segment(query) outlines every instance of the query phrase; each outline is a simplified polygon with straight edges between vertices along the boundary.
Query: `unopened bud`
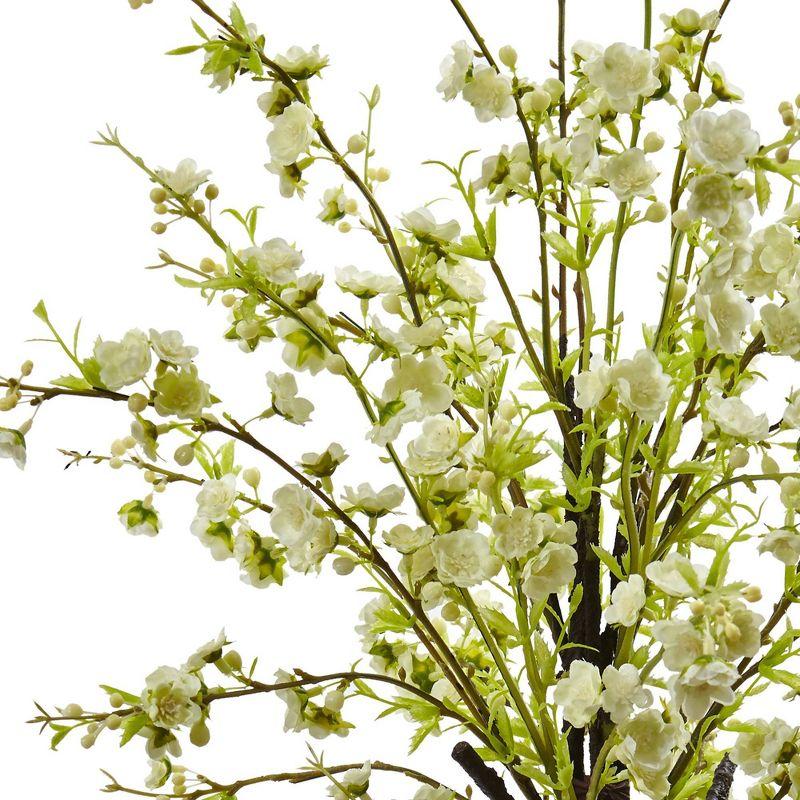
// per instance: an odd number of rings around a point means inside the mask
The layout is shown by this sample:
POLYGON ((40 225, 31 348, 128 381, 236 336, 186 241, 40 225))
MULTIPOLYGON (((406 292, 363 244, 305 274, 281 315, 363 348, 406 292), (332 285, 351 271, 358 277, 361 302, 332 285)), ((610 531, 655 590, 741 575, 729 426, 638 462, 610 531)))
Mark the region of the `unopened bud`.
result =
POLYGON ((212 259, 208 257, 204 257, 200 262, 199 266, 201 271, 207 273, 211 273, 215 270, 217 265, 212 259))
POLYGON ((498 410, 499 414, 506 420, 511 420, 517 415, 517 407, 515 403, 509 400, 499 403, 498 410))
POLYGON ((95 743, 95 737, 89 734, 87 734, 81 738, 80 742, 81 746, 85 749, 89 749, 93 747, 95 743))
POLYGON ((127 450, 126 446, 122 440, 115 440, 112 444, 110 449, 113 456, 121 456, 125 454, 127 450))
POLYGON ((196 214, 201 214, 205 211, 206 207, 205 201, 199 198, 192 200, 192 208, 196 214))
POLYGON ((110 468, 115 469, 120 469, 124 464, 121 458, 113 457, 108 461, 110 468))
POLYGON ((210 742, 210 732, 204 720, 200 720, 191 727, 189 739, 192 744, 198 747, 204 747, 210 742))
POLYGON ((115 714, 110 714, 106 719, 106 727, 110 730, 114 731, 119 729, 122 723, 122 719, 119 715, 115 714))
POLYGON ((155 222, 151 227, 151 231, 157 235, 161 235, 165 233, 167 229, 166 223, 161 222, 155 222))
POLYGON ((21 366, 20 370, 22 377, 28 377, 32 373, 34 365, 32 361, 26 360, 21 366))
POLYGON ((144 395, 140 393, 133 393, 128 400, 128 409, 133 413, 137 414, 142 412, 149 406, 148 398, 144 395))
POLYGON ((482 472, 478 482, 478 489, 485 494, 489 493, 496 482, 496 476, 490 471, 486 470, 482 472))
POLYGON ((181 466, 188 466, 194 459, 194 447, 190 444, 179 445, 174 454, 174 459, 177 464, 181 466))
POLYGON ((324 707, 329 710, 335 713, 340 711, 343 707, 345 699, 345 696, 343 692, 339 690, 331 690, 325 695, 324 702, 324 707))
POLYGON ((345 201, 344 205, 344 209, 345 213, 353 215, 357 213, 358 209, 358 202, 354 199, 350 198, 345 201))
POLYGON ((389 180, 391 173, 389 169, 385 167, 381 167, 376 170, 375 177, 378 182, 385 182, 389 180))
POLYGON ((460 608, 455 602, 448 602, 443 607, 441 612, 442 618, 449 622, 456 622, 460 617, 460 608))
POLYGON ((675 282, 673 290, 673 299, 675 303, 682 303, 688 292, 687 282, 680 278, 678 278, 675 282))
POLYGON ((242 656, 235 650, 230 650, 222 657, 231 670, 236 671, 240 671, 242 668, 242 656))
POLYGON ((659 50, 659 59, 662 64, 668 66, 674 66, 679 62, 680 54, 678 50, 672 45, 666 45, 659 50))
POLYGON ((564 85, 559 79, 552 77, 545 80, 542 85, 542 88, 546 91, 553 101, 558 100, 562 95, 565 89, 564 85))
POLYGON ((242 478, 246 484, 254 489, 257 489, 261 481, 261 474, 258 468, 254 467, 250 467, 245 469, 242 473, 242 478))
POLYGON ((690 606, 691 611, 695 615, 701 615, 705 611, 706 605, 704 601, 697 599, 692 602, 690 606))
POLYGON ((162 187, 154 187, 151 191, 149 196, 151 201, 155 204, 159 204, 165 202, 168 196, 166 190, 162 187))
POLYGON ((728 622, 725 626, 725 635, 728 640, 732 642, 738 642, 741 638, 741 632, 739 628, 732 622, 728 622))
POLYGON ((119 693, 115 692, 109 696, 109 702, 112 708, 121 708, 124 704, 124 700, 123 696, 119 693))
POLYGON ((234 294, 224 294, 221 299, 222 305, 227 308, 232 308, 235 304, 237 299, 234 294))
POLYGON ((737 469, 745 467, 748 463, 750 459, 750 455, 747 449, 738 445, 731 450, 729 458, 729 462, 732 468, 737 469))
POLYGON ((690 114, 692 114, 702 107, 702 99, 698 92, 693 91, 686 94, 684 98, 684 109, 690 114))
POLYGON ((77 718, 83 715, 83 708, 79 704, 71 703, 66 706, 63 710, 63 716, 71 718, 77 718))
POLYGON ((660 151, 664 145, 664 138, 656 132, 652 131, 645 136, 643 143, 644 151, 647 153, 654 153, 660 151))
POLYGON ((645 213, 645 218, 648 222, 655 223, 661 223, 667 218, 668 212, 667 206, 663 203, 658 201, 650 204, 645 213))
POLYGON ((761 600, 763 596, 761 588, 756 585, 749 585, 743 589, 742 594, 746 601, 753 603, 761 600))
POLYGON ((338 354, 330 354, 326 360, 325 365, 329 372, 335 375, 342 375, 346 373, 347 369, 347 364, 344 358, 338 354))
POLYGON ((692 219, 688 212, 684 209, 680 209, 672 214, 672 223, 676 229, 685 232, 689 230, 692 224, 692 219))
POLYGON ((352 229, 351 223, 343 219, 338 225, 338 230, 343 233, 349 233, 352 229))
POLYGON ((217 185, 213 184, 208 184, 205 189, 204 193, 206 198, 210 201, 215 200, 219 195, 219 189, 217 185))
POLYGON ((530 107, 535 111, 539 113, 545 112, 550 106, 552 99, 548 92, 542 89, 535 89, 529 93, 529 99, 530 107))
POLYGON ((348 139, 347 144, 348 150, 350 153, 357 154, 363 152, 366 147, 367 141, 363 134, 354 134, 348 139))
POLYGON ((776 162, 780 164, 785 164, 789 160, 790 154, 789 148, 785 146, 781 146, 776 150, 775 155, 776 162))
POLYGON ((781 115, 782 121, 785 126, 790 127, 795 124, 796 118, 794 113, 792 109, 786 111, 781 115))
POLYGON ((769 474, 780 472, 780 468, 776 460, 767 454, 762 457, 761 466, 762 473, 769 474))
POLYGON ((514 47, 507 45, 503 45, 500 49, 498 54, 501 62, 508 68, 513 70, 515 67, 517 62, 518 56, 517 52, 514 47))
POLYGON ((333 560, 332 566, 335 573, 341 576, 346 576, 352 573, 355 567, 355 562, 351 559, 345 556, 340 556, 333 560))

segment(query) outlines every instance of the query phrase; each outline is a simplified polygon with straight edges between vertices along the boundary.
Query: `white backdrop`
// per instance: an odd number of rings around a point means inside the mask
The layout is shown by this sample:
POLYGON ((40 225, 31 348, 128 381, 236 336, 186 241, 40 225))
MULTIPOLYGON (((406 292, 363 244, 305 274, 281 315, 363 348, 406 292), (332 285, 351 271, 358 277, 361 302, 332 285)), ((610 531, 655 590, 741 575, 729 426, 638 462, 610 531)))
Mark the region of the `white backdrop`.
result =
MULTIPOLYGON (((180 231, 155 239, 146 179, 115 152, 90 146, 94 130, 108 122, 119 126, 123 140, 153 164, 169 166, 189 155, 212 171, 223 192, 219 206, 264 204, 263 239, 281 236, 302 246, 309 267, 328 273, 346 263, 381 270, 380 254, 362 235, 343 236, 315 222, 316 197, 335 180, 313 172, 308 202, 278 198, 275 177, 265 172, 267 125, 254 103, 259 89, 244 80, 220 97, 206 87, 197 56, 168 58, 164 51, 192 41, 189 1, 161 0, 134 14, 123 0, 33 0, 4 8, 5 121, 0 130, 3 165, 3 291, 0 295, 0 375, 13 372, 24 357, 34 358, 41 381, 68 367, 50 345, 23 342, 45 333, 29 311, 41 297, 66 331, 82 316, 86 348, 97 333, 113 339, 130 327, 180 328, 201 350, 201 372, 234 411, 260 410, 266 396, 263 374, 277 366, 278 350, 266 348, 247 358, 220 339, 226 322, 220 308, 205 310, 199 296, 176 286, 166 272, 143 272, 161 245, 183 260, 196 260, 209 253, 195 235, 180 231)), ((138 475, 87 465, 65 472, 57 447, 103 450, 126 429, 127 413, 111 405, 64 400, 43 408, 29 439, 30 464, 24 475, 2 462, 0 531, 5 543, 0 575, 5 641, 0 677, 4 692, 0 742, 7 761, 3 788, 8 797, 92 797, 102 783, 100 765, 138 785, 147 771, 139 741, 120 752, 109 737, 88 753, 69 740, 56 755, 25 721, 33 711, 32 701, 102 707, 101 681, 138 691, 145 675, 160 664, 177 664, 224 625, 245 656, 259 655, 264 678, 279 667, 326 671, 346 668, 358 652, 352 621, 364 599, 354 578, 291 579, 282 591, 257 591, 240 583, 232 564, 216 564, 188 531, 193 494, 180 492, 160 503, 166 526, 156 541, 126 537, 114 514, 121 503, 143 494, 138 475)), ((339 143, 363 126, 360 92, 379 82, 384 96, 376 120, 377 165, 391 166, 394 178, 381 190, 384 203, 394 216, 447 191, 444 175, 420 164, 427 157, 454 161, 465 149, 519 140, 512 122, 482 127, 464 103, 444 105, 434 92, 438 64, 452 42, 466 36, 447 0, 384 3, 353 0, 270 3, 242 0, 243 11, 267 36, 269 51, 319 43, 333 62, 315 88, 315 104, 339 143)), ((780 130, 776 104, 800 91, 794 57, 800 7, 790 0, 734 1, 713 57, 725 65, 730 79, 747 90, 747 108, 767 140, 780 130)), ((221 703, 212 720, 212 744, 201 756, 189 748, 183 761, 223 781, 302 765, 304 741, 281 734, 282 706, 273 698, 221 703)), ((494 50, 508 42, 518 47, 523 72, 538 80, 550 75, 556 0, 472 0, 473 14, 494 50)), ((365 424, 339 383, 312 382, 327 394, 312 431, 275 426, 278 447, 294 460, 308 446, 362 441, 365 424)), ((569 39, 640 41, 639 0, 570 0, 569 39)), ((619 304, 631 321, 647 317, 658 298, 641 296, 665 255, 663 244, 640 236, 625 246, 619 304)), ((403 761, 406 726, 382 720, 324 746, 330 762, 369 757, 403 761)), ((518 287, 533 278, 529 231, 513 234, 501 221, 504 255, 518 287)), ((416 757, 419 767, 463 787, 460 773, 448 760, 451 739, 441 739, 416 757)), ((413 789, 393 778, 377 796, 407 798, 413 789)), ((318 787, 277 789, 279 796, 319 797, 318 787)), ((367 478, 355 459, 344 466, 351 481, 367 478)), ((628 325, 629 347, 638 346, 636 323, 628 325)), ((657 186, 666 200, 666 176, 657 186)))

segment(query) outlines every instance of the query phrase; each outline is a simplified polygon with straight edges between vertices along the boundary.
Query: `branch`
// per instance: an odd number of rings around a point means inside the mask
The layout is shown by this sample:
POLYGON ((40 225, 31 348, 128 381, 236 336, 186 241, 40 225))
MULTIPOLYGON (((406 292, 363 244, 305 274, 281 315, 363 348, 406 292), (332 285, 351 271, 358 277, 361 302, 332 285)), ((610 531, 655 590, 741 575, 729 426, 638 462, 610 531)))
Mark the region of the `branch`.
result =
POLYGON ((513 800, 500 776, 484 762, 469 743, 463 741, 456 744, 452 752, 452 757, 470 777, 481 791, 491 800, 513 800))
POLYGON ((733 763, 726 752, 715 770, 712 782, 706 796, 706 800, 728 800, 737 764, 733 763))

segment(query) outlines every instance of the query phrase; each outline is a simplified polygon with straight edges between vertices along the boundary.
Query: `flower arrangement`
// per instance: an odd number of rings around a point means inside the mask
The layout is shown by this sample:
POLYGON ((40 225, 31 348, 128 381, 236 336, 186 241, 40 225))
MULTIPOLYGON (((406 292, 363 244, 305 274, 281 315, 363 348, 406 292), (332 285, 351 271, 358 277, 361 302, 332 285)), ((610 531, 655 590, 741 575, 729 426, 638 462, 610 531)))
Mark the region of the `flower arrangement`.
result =
POLYGON ((104 710, 39 706, 35 721, 51 734, 53 747, 70 737, 90 749, 100 736, 142 742, 151 768, 141 790, 110 779, 105 791, 143 797, 233 800, 262 784, 323 782, 336 800, 368 799, 377 774, 394 774, 414 800, 463 800, 471 796, 413 768, 413 754, 432 734, 458 733, 452 757, 487 798, 588 800, 628 796, 631 788, 655 800, 726 799, 737 769, 752 800, 800 795, 800 725, 757 716, 762 692, 800 694, 792 611, 799 599, 800 391, 789 393, 780 419, 761 413, 748 396, 800 360, 800 204, 793 203, 800 165, 790 154, 800 137, 795 103, 780 103, 781 135, 766 144, 741 109, 741 93, 710 58, 729 0, 705 16, 689 8, 654 20, 650 0, 643 0, 643 42, 565 45, 566 0, 558 0, 557 59, 540 83, 520 74, 512 46, 491 50, 460 0, 448 0, 466 32, 443 59, 438 90, 445 100, 469 103, 481 124, 505 120, 513 143, 481 158, 473 152, 433 164, 447 174, 463 219, 442 220, 428 204, 402 214, 388 210, 388 169, 376 165, 373 120, 382 98, 377 87, 365 96, 364 126, 338 147, 312 100, 330 60, 316 47, 277 53, 235 4, 224 17, 203 0, 193 0, 195 41, 172 52, 203 55, 202 72, 221 93, 248 79, 262 87, 257 106, 268 127, 269 169, 283 198, 317 196, 320 224, 368 234, 384 268, 307 272, 301 248, 265 228, 257 209, 215 211, 220 189, 191 158, 170 169, 152 167, 108 128, 96 143, 123 155, 149 184, 157 237, 178 225, 195 230, 209 252, 197 265, 158 253, 179 284, 228 310, 224 338, 247 353, 265 381, 246 422, 232 417, 197 367, 198 352, 179 331, 133 330, 85 349, 51 320, 43 301, 33 311, 70 364, 68 375, 39 383, 30 360, 2 381, 1 412, 21 420, 0 429, 0 455, 25 468, 27 437, 43 406, 66 396, 118 404, 128 421, 107 454, 66 451, 70 463, 91 462, 140 472, 145 493, 120 507, 119 522, 133 536, 156 537, 163 526, 157 499, 165 490, 194 492, 187 527, 216 561, 234 561, 245 584, 270 592, 328 569, 342 577, 342 591, 367 587, 371 597, 357 622, 363 654, 343 654, 330 674, 279 669, 273 678, 242 658, 222 632, 177 666, 161 666, 130 691, 107 686, 104 710), (181 765, 181 747, 209 745, 214 705, 272 692, 285 703, 284 729, 319 739, 348 736, 352 699, 365 698, 383 715, 400 714, 410 724, 410 765, 358 758, 334 766, 314 751, 305 767, 224 783, 181 765), (334 442, 293 462, 280 448, 295 426, 314 425, 313 375, 334 378, 363 419, 364 441, 334 442), (616 295, 627 234, 641 225, 663 229, 664 250, 653 254, 651 291, 661 297, 661 313, 638 332, 626 331, 616 295), (519 206, 536 228, 535 267, 510 277, 497 248, 509 206, 519 206), (350 449, 391 467, 396 483, 343 485, 337 474, 350 449), (676 121, 670 196, 655 196, 666 137, 647 125, 656 108, 676 121), (780 576, 767 593, 744 578, 754 557, 776 564, 780 576), (314 185, 315 166, 326 163, 338 172, 337 186, 314 185))

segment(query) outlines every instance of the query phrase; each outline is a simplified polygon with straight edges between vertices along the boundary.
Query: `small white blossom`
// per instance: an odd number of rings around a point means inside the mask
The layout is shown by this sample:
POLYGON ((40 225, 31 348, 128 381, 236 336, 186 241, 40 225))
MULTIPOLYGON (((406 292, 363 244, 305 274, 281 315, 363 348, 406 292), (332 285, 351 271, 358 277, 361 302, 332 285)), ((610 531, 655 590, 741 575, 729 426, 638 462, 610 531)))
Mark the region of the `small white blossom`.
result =
POLYGON ((579 373, 575 378, 575 389, 576 393, 575 402, 579 409, 586 410, 595 408, 608 393, 611 387, 611 368, 606 362, 602 355, 596 354, 591 359, 589 369, 579 373))
POLYGON ((309 400, 297 396, 298 387, 294 375, 290 373, 277 374, 269 371, 266 377, 268 386, 272 394, 272 406, 275 412, 289 421, 301 425, 308 421, 314 408, 313 404, 309 400))
POLYGON ((709 571, 704 567, 692 564, 686 557, 678 553, 671 552, 661 561, 656 561, 648 564, 645 570, 648 579, 654 583, 662 592, 674 597, 688 597, 698 594, 704 585, 709 571))
POLYGON ((121 341, 106 341, 98 340, 94 347, 94 356, 100 368, 100 377, 106 387, 114 391, 126 386, 136 383, 146 375, 152 363, 149 339, 141 330, 131 330, 123 336, 121 341))
POLYGON ((430 525, 424 525, 416 528, 412 528, 404 524, 398 524, 383 534, 383 538, 386 544, 403 554, 410 554, 417 550, 430 544, 433 538, 434 530, 430 525))
POLYGON ((701 109, 690 116, 682 125, 682 132, 690 165, 695 166, 708 167, 721 172, 737 175, 746 169, 748 159, 757 154, 760 143, 760 136, 751 127, 749 116, 736 108, 720 116, 707 109, 701 109))
POLYGON ((603 162, 602 175, 609 183, 609 187, 620 202, 627 202, 636 197, 650 197, 654 192, 652 184, 658 174, 656 168, 647 160, 643 151, 638 148, 631 148, 619 154, 609 157, 603 162))
POLYGON ((260 247, 254 246, 243 250, 240 255, 245 263, 252 262, 260 273, 270 282, 280 285, 285 285, 295 280, 297 271, 304 262, 304 258, 301 252, 281 238, 273 238, 263 243, 260 247))
POLYGON ((713 660, 706 662, 698 662, 691 665, 676 679, 674 686, 674 691, 676 702, 690 720, 702 719, 714 701, 724 706, 731 704, 736 697, 731 687, 738 677, 738 672, 730 665, 722 661, 713 660))
POLYGON ((198 348, 185 345, 182 334, 175 330, 170 330, 160 333, 154 329, 150 329, 150 341, 154 351, 160 360, 176 366, 187 366, 198 353, 198 348))
POLYGON ((471 303, 483 301, 486 297, 485 293, 486 281, 472 266, 465 261, 461 260, 451 263, 443 259, 438 262, 436 272, 438 278, 456 299, 471 303))
POLYGON ((428 417, 423 421, 421 434, 408 444, 408 456, 406 463, 410 472, 415 475, 431 475, 443 473, 456 464, 460 458, 459 448, 460 432, 456 421, 444 414, 428 417))
POLYGON ((487 64, 483 64, 476 67, 473 72, 472 78, 462 90, 462 96, 474 109, 477 119, 482 122, 488 122, 496 118, 506 118, 513 115, 516 107, 513 95, 512 82, 507 76, 497 72, 494 67, 487 64))
POLYGON ((444 99, 448 101, 453 99, 462 91, 466 84, 467 74, 472 65, 473 59, 473 49, 466 41, 462 40, 452 45, 451 51, 441 63, 439 68, 441 80, 435 89, 442 94, 444 99))
POLYGON ((576 572, 574 565, 577 560, 577 554, 575 548, 566 543, 554 542, 549 542, 526 563, 522 577, 522 591, 529 597, 535 601, 545 600, 550 594, 560 592, 574 580, 576 572))
POLYGON ((663 661, 668 670, 680 671, 694 662, 704 653, 704 641, 702 636, 689 621, 678 619, 658 620, 653 626, 653 637, 664 646, 663 661))
POLYGON ((781 562, 787 566, 795 566, 800 559, 800 533, 795 529, 776 529, 768 532, 764 537, 758 548, 760 553, 768 552, 781 562))
POLYGON ((339 287, 361 299, 370 299, 378 295, 399 290, 398 282, 395 278, 371 272, 361 271, 352 265, 336 268, 336 282, 339 287))
POLYGON ((740 350, 743 333, 753 320, 754 314, 752 306, 742 294, 729 285, 709 295, 698 293, 695 297, 695 305, 698 317, 703 320, 706 339, 709 346, 726 354, 735 354, 740 350))
POLYGON ((554 693, 554 701, 563 708, 564 719, 575 728, 584 728, 600 708, 602 684, 600 672, 595 665, 583 660, 575 660, 570 666, 568 675, 562 678, 557 682, 554 693))
POLYGON ((17 467, 21 470, 25 469, 27 458, 27 453, 25 439, 23 435, 17 430, 4 428, 0 428, 0 458, 8 458, 14 461, 17 467))
POLYGON ((497 553, 507 560, 525 557, 537 547, 543 540, 549 523, 555 526, 553 519, 548 514, 534 512, 532 509, 518 506, 513 509, 510 515, 506 514, 497 514, 492 521, 492 528, 495 535, 495 549, 497 553))
POLYGON ((494 576, 499 571, 501 564, 500 560, 492 554, 487 538, 478 532, 467 530, 459 530, 437 536, 432 542, 431 547, 434 556, 436 569, 439 580, 445 584, 466 588, 476 585, 494 576))
POLYGON ((192 159, 185 159, 180 161, 175 170, 160 169, 156 172, 163 182, 177 195, 192 195, 201 184, 205 182, 210 174, 210 170, 198 170, 196 162, 192 159))
POLYGON ((631 411, 636 413, 645 421, 653 422, 658 419, 666 406, 669 394, 670 379, 664 372, 659 360, 651 350, 639 350, 632 359, 625 359, 615 362, 611 368, 611 380, 616 389, 621 403, 631 411))
POLYGON ((142 709, 157 726, 164 728, 171 729, 183 726, 191 726, 201 718, 201 709, 194 701, 201 688, 201 683, 196 675, 167 666, 162 666, 146 677, 146 687, 142 694, 141 701, 142 709))
POLYGON ((634 625, 638 618, 639 613, 644 606, 646 599, 643 578, 637 574, 633 574, 625 581, 619 582, 611 594, 611 604, 604 610, 604 617, 609 624, 618 624, 628 627, 634 625))
POLYGON ((622 665, 618 669, 610 665, 605 668, 602 674, 602 680, 604 688, 601 697, 601 703, 604 710, 608 713, 615 724, 620 724, 631 716, 635 707, 645 708, 650 706, 653 700, 652 693, 643 686, 639 672, 633 664, 626 663, 622 665))
POLYGON ((421 207, 401 215, 401 220, 408 231, 422 241, 428 241, 449 242, 457 239, 460 233, 460 225, 455 219, 442 223, 438 223, 429 208, 421 207))
POLYGON ((285 166, 295 163, 302 154, 308 151, 315 137, 313 126, 315 121, 315 114, 304 104, 296 100, 290 105, 278 116, 272 117, 273 127, 267 138, 270 154, 274 164, 285 166))
POLYGON ((734 192, 732 179, 724 175, 714 173, 694 176, 689 183, 690 199, 687 206, 687 211, 692 219, 705 219, 712 227, 721 229, 729 222, 734 211, 734 192))
POLYGON ((800 478, 790 477, 784 477, 780 484, 780 499, 784 506, 788 509, 796 511, 800 511, 800 478))
POLYGON ((357 488, 345 487, 344 498, 352 509, 358 510, 370 517, 379 517, 383 516, 399 506, 404 498, 404 489, 396 485, 389 485, 377 492, 369 483, 361 483, 357 488))
POLYGON ((281 67, 292 77, 298 80, 305 80, 314 75, 318 74, 329 62, 328 56, 320 55, 319 45, 315 45, 309 52, 297 45, 292 45, 285 54, 279 54, 275 56, 275 62, 281 67))
POLYGON ((618 112, 631 113, 639 99, 652 96, 661 85, 655 74, 655 62, 649 51, 641 50, 623 43, 616 43, 590 58, 583 66, 583 70, 592 85, 605 93, 612 108, 618 112))
POLYGON ((794 300, 782 306, 767 304, 761 310, 762 329, 767 345, 776 348, 781 354, 790 356, 796 359, 800 359, 800 300, 794 300))
POLYGON ((714 394, 706 400, 705 408, 709 421, 715 425, 723 433, 746 441, 759 442, 766 438, 769 433, 769 422, 766 414, 757 414, 745 403, 738 397, 724 397, 714 394))
POLYGON ((198 511, 200 515, 213 522, 219 522, 225 520, 237 497, 236 484, 236 477, 232 474, 226 474, 220 479, 209 479, 205 481, 197 497, 198 511))
POLYGON ((322 509, 309 492, 296 484, 288 484, 276 490, 273 495, 273 510, 270 516, 270 524, 273 531, 283 546, 287 548, 286 556, 293 569, 304 572, 318 565, 324 556, 332 550, 336 543, 336 532, 331 520, 322 516, 322 509))
POLYGON ((419 394, 419 408, 423 416, 444 413, 450 406, 454 397, 452 390, 445 382, 449 373, 446 365, 438 355, 429 355, 421 359, 408 355, 392 361, 392 377, 386 382, 383 393, 383 400, 388 402, 399 398, 408 390, 416 390, 419 394))

